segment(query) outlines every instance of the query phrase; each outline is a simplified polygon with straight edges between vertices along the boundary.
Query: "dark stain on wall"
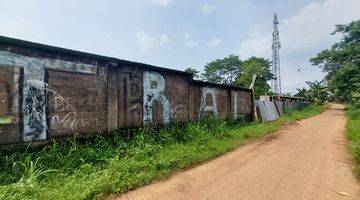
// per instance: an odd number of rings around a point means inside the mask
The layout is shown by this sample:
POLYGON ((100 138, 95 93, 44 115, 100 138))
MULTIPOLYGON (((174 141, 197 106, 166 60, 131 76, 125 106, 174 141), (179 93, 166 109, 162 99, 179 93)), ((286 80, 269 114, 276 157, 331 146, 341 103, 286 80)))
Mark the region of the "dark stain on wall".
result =
POLYGON ((119 122, 118 121, 119 127, 127 128, 131 128, 138 127, 142 125, 143 93, 142 89, 143 85, 143 71, 139 68, 135 67, 120 66, 117 71, 117 75, 119 82, 117 90, 119 91, 118 97, 119 117, 118 116, 119 122))

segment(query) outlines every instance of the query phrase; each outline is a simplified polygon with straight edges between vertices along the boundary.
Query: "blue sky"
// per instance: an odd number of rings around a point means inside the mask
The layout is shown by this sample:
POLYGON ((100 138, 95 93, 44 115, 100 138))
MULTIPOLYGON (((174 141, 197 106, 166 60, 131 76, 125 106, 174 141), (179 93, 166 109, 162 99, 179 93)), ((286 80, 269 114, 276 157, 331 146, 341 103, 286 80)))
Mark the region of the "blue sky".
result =
POLYGON ((224 57, 232 53, 239 55, 243 59, 254 55, 271 59, 271 45, 272 17, 274 12, 278 13, 279 19, 280 39, 283 47, 280 52, 283 92, 293 92, 297 88, 305 85, 305 81, 320 80, 323 76, 320 70, 308 64, 308 59, 321 50, 329 47, 338 37, 329 35, 333 30, 335 24, 346 23, 360 18, 360 0, 354 0, 257 0, 125 0, 108 0, 104 1, 88 0, 65 0, 59 1, 37 0, 2 0, 0 10, 0 35, 12 37, 83 51, 180 70, 191 67, 201 70, 205 64, 215 59, 224 57))

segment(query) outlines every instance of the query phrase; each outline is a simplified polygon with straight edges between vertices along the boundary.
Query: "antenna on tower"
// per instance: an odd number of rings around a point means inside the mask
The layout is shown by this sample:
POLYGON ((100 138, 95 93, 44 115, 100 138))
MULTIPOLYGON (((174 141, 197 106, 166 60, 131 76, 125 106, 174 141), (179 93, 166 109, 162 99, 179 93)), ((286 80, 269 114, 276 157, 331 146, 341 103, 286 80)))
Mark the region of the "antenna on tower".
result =
POLYGON ((272 65, 271 70, 274 76, 274 79, 271 80, 271 87, 273 92, 277 95, 281 95, 281 85, 280 68, 280 64, 279 49, 281 48, 281 44, 280 44, 278 27, 279 21, 278 23, 277 13, 274 13, 273 26, 273 32, 272 51, 272 65))

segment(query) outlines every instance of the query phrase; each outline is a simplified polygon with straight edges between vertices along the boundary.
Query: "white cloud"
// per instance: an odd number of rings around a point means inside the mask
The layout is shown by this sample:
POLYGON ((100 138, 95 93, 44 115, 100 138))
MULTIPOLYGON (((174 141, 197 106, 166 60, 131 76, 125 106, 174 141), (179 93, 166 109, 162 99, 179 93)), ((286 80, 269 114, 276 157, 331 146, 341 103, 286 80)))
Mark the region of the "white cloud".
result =
POLYGON ((154 2, 160 4, 162 6, 166 6, 173 0, 153 0, 154 2))
POLYGON ((153 48, 156 44, 156 38, 148 35, 143 31, 141 31, 136 34, 137 45, 138 43, 139 47, 140 45, 142 49, 147 50, 153 48))
POLYGON ((186 41, 191 39, 191 34, 189 33, 185 33, 183 36, 183 40, 186 41))
MULTIPOLYGON (((290 17, 280 21, 279 27, 280 35, 280 40, 282 44, 282 49, 281 51, 287 54, 294 53, 299 53, 317 50, 327 48, 332 43, 335 38, 331 38, 329 35, 334 29, 336 24, 342 24, 347 23, 360 17, 360 4, 358 0, 327 0, 322 3, 317 2, 311 3, 302 8, 298 13, 290 17)), ((270 57, 271 53, 272 26, 269 23, 268 25, 256 26, 251 29, 248 37, 241 42, 239 53, 241 57, 260 56, 270 57)))
POLYGON ((198 48, 200 46, 200 42, 198 41, 192 40, 187 41, 185 43, 185 47, 190 48, 198 48))
POLYGON ((202 13, 207 15, 212 13, 215 9, 215 6, 214 5, 210 5, 206 4, 202 6, 202 13))
POLYGON ((149 35, 143 31, 139 31, 136 35, 136 41, 139 46, 144 50, 149 50, 154 48, 157 46, 161 45, 165 45, 169 43, 170 41, 170 39, 168 35, 164 33, 158 38, 153 36, 149 35))
POLYGON ((192 35, 190 33, 186 33, 183 35, 183 39, 185 43, 185 47, 190 48, 196 48, 200 47, 200 42, 196 40, 192 39, 192 35))
MULTIPOLYGON (((338 38, 338 36, 330 36, 330 33, 334 31, 336 24, 345 24, 360 18, 360 4, 358 0, 327 0, 311 3, 305 6, 292 16, 282 20, 280 12, 280 22, 279 27, 281 44, 282 48, 280 52, 283 91, 293 91, 297 88, 305 85, 304 80, 304 76, 306 80, 320 80, 324 77, 319 68, 310 65, 308 61, 310 57, 314 56, 318 52, 331 46, 338 38), (297 72, 297 68, 310 69, 307 71, 297 72)), ((247 58, 251 56, 256 56, 265 57, 271 60, 272 24, 269 19, 269 24, 253 26, 250 31, 247 37, 240 43, 239 54, 241 58, 247 58)))
POLYGON ((208 47, 215 47, 219 46, 223 44, 223 42, 222 38, 217 37, 213 37, 207 44, 208 47))
POLYGON ((161 45, 165 45, 169 43, 170 41, 170 39, 168 35, 164 33, 160 36, 160 43, 161 45))

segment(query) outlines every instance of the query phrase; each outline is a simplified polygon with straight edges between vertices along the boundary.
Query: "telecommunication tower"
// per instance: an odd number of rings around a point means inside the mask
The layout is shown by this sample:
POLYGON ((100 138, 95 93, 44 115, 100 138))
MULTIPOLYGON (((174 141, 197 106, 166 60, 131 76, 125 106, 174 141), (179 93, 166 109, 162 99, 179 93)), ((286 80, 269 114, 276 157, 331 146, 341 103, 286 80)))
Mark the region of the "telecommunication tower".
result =
POLYGON ((276 95, 280 95, 281 93, 281 85, 280 68, 280 64, 279 49, 281 48, 281 44, 280 44, 278 27, 277 27, 279 23, 277 18, 277 14, 275 12, 273 22, 273 29, 272 52, 272 66, 271 70, 274 76, 274 79, 271 80, 271 84, 272 90, 276 95))

